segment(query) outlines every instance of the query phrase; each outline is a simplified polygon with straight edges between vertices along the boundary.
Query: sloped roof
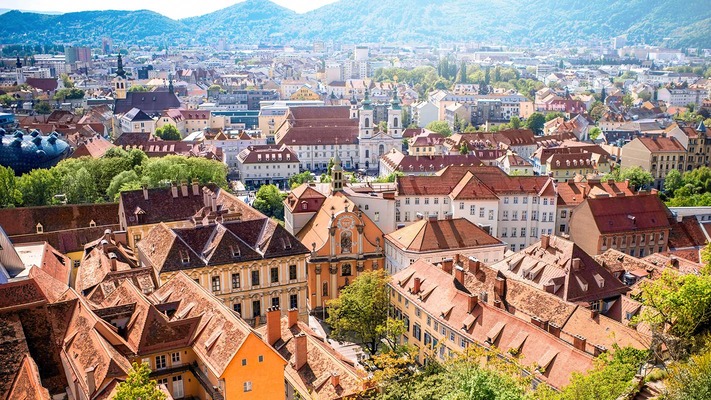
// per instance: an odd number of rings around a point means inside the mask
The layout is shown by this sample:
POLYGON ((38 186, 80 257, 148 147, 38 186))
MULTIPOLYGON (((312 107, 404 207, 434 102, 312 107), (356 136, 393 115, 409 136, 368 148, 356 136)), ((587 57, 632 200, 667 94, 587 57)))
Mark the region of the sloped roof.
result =
MULTIPOLYGON (((588 198, 586 201, 599 232, 603 234, 619 232, 638 231, 650 229, 662 229, 670 227, 666 206, 657 195, 642 195, 640 196, 606 197, 588 198)), ((585 208, 585 202, 580 206, 585 208)))
POLYGON ((502 242, 488 234, 475 224, 464 218, 437 220, 432 220, 425 218, 421 220, 386 235, 386 239, 391 241, 397 246, 411 252, 423 252, 475 248, 502 244, 502 242))
POLYGON ((558 195, 558 206, 576 206, 581 203, 587 198, 594 195, 599 196, 604 193, 612 197, 623 196, 632 196, 635 194, 627 181, 625 182, 616 182, 612 180, 605 181, 588 179, 586 182, 578 182, 571 180, 564 182, 559 182, 556 187, 558 195))
POLYGON ((158 91, 154 92, 128 92, 125 99, 116 99, 114 105, 114 113, 119 114, 128 113, 132 108, 137 108, 148 114, 160 114, 162 111, 173 108, 180 108, 180 102, 174 93, 167 91, 158 91))

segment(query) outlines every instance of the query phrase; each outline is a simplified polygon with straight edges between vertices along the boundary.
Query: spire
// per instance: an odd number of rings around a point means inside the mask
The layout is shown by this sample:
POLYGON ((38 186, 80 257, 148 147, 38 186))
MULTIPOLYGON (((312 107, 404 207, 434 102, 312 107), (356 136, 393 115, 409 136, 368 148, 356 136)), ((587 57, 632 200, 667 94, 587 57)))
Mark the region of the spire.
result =
POLYGON ((372 109, 371 102, 369 96, 369 91, 366 87, 365 92, 365 94, 364 99, 362 103, 363 109, 372 109))
POLYGON ((355 91, 351 91, 352 95, 350 102, 351 105, 357 105, 357 99, 355 95, 355 91))
POLYGON ((123 63, 121 54, 119 52, 117 62, 117 70, 116 74, 118 78, 119 77, 125 78, 126 76, 126 74, 123 68, 123 63))
POLYGON ((400 102, 398 97, 398 93, 397 86, 395 86, 394 89, 393 99, 391 101, 391 108, 394 109, 400 109, 400 102))
POLYGON ((706 128, 703 119, 699 124, 696 130, 699 132, 703 132, 704 133, 706 132, 706 128))
POLYGON ((344 186, 344 175, 342 167, 342 163, 339 155, 339 151, 336 151, 335 157, 333 159, 334 164, 331 170, 331 186, 332 192, 341 191, 344 186))
POLYGON ((169 84, 168 89, 170 93, 174 93, 174 89, 172 77, 172 74, 169 74, 168 79, 169 77, 169 84))
POLYGON ((16 68, 22 68, 22 64, 20 60, 19 56, 17 56, 16 63, 16 68))

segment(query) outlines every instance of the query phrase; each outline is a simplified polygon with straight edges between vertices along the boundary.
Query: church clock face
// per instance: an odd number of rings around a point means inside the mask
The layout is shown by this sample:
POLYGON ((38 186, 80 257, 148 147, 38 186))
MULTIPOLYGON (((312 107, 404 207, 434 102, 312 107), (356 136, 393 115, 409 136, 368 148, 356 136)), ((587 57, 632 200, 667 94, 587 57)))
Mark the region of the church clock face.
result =
POLYGON ((348 216, 347 216, 340 218, 337 223, 338 228, 342 230, 348 230, 352 229, 355 223, 352 217, 348 216))

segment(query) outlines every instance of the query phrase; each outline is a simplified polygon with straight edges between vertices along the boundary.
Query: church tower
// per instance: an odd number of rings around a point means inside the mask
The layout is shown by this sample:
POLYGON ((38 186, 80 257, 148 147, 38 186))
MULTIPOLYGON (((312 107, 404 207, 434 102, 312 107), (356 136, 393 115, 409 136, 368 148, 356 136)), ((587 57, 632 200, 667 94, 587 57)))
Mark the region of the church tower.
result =
POLYGON ((331 170, 331 189, 332 193, 343 190, 344 184, 344 175, 342 167, 342 163, 337 150, 335 156, 333 160, 334 164, 331 170))
POLYGON ((387 127, 388 134, 394 138, 402 138, 403 131, 402 120, 402 111, 399 99, 398 97, 397 86, 394 86, 394 94, 389 107, 388 112, 388 122, 387 127))
POLYGON ((359 117, 359 139, 367 139, 371 138, 374 130, 373 109, 371 102, 369 98, 369 92, 367 88, 365 91, 365 96, 360 108, 359 117))
POLYGON ((117 66, 116 77, 112 81, 116 99, 126 99, 127 87, 126 72, 124 71, 123 66, 122 57, 120 53, 119 53, 117 61, 117 66))
POLYGON ((23 66, 18 55, 16 62, 16 79, 17 85, 21 85, 21 84, 25 83, 24 73, 23 72, 22 67, 23 66))
POLYGON ((350 102, 350 119, 358 119, 358 103, 355 94, 355 92, 352 92, 352 96, 350 102))

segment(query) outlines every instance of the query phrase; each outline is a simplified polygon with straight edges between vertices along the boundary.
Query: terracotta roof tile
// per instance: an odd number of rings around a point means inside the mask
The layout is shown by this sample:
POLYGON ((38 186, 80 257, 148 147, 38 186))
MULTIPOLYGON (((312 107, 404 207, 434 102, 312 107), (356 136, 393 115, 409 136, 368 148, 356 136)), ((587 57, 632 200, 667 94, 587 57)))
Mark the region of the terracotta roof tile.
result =
POLYGON ((412 251, 420 252, 475 248, 502 244, 501 241, 489 235, 475 224, 463 218, 439 220, 433 221, 426 218, 386 235, 386 239, 394 243, 397 247, 412 251))

